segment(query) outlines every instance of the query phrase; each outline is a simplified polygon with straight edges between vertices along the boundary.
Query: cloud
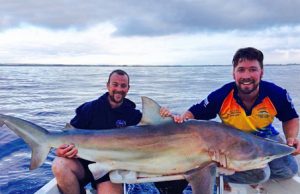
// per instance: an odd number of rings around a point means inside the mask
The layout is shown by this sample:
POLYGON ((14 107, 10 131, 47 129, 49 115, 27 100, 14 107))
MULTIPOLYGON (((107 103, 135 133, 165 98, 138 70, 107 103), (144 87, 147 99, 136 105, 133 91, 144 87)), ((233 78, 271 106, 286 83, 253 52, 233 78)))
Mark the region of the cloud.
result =
POLYGON ((23 1, 17 0, 0 0, 0 53, 1 63, 33 63, 86 64, 136 64, 159 65, 187 64, 191 65, 214 64, 230 64, 233 53, 239 48, 249 46, 257 47, 265 53, 265 63, 300 63, 300 14, 297 10, 300 6, 300 1, 294 0, 275 0, 271 1, 265 0, 242 1, 230 0, 225 1, 217 0, 100 0, 46 0, 42 1, 30 0, 23 1))
POLYGON ((44 1, 28 0, 24 1, 14 0, 1 0, 0 15, 0 30, 26 25, 30 25, 48 28, 56 30, 71 28, 78 30, 83 30, 92 26, 108 22, 115 26, 116 30, 114 34, 120 36, 154 36, 167 35, 179 33, 196 33, 206 31, 254 30, 277 26, 289 26, 299 24, 300 13, 298 9, 300 6, 300 2, 295 0, 274 0, 271 2, 267 0, 241 1, 229 0, 225 1, 213 0, 170 0, 166 1, 156 0, 149 0, 145 1, 135 0, 112 0, 108 1, 104 0, 60 0, 44 1))
POLYGON ((187 65, 230 64, 232 59, 233 54, 239 47, 253 46, 263 50, 265 56, 265 63, 274 63, 279 64, 294 63, 300 61, 300 40, 298 36, 300 33, 300 25, 296 27, 291 27, 271 28, 261 31, 253 31, 249 33, 245 31, 212 32, 208 33, 196 33, 188 35, 184 34, 177 34, 161 36, 111 36, 117 29, 109 23, 105 23, 80 31, 72 29, 64 30, 50 30, 33 26, 24 26, 23 28, 13 29, 0 33, 0 56, 2 63, 16 63, 67 64, 105 64, 130 65, 134 64, 139 65, 187 65))

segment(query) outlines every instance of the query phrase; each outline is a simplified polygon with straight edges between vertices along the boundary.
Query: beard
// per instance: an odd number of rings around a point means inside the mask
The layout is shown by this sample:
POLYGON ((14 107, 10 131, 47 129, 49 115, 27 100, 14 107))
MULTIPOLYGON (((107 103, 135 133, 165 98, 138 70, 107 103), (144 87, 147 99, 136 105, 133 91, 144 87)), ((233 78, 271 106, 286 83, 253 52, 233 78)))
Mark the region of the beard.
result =
POLYGON ((243 94, 250 94, 258 89, 259 85, 259 82, 255 82, 255 80, 251 79, 243 79, 241 80, 236 84, 239 92, 241 92, 243 94), (249 85, 243 85, 245 82, 250 83, 249 85))
POLYGON ((126 95, 126 93, 124 92, 119 92, 113 91, 111 96, 110 94, 109 96, 110 100, 115 103, 122 103, 126 95))

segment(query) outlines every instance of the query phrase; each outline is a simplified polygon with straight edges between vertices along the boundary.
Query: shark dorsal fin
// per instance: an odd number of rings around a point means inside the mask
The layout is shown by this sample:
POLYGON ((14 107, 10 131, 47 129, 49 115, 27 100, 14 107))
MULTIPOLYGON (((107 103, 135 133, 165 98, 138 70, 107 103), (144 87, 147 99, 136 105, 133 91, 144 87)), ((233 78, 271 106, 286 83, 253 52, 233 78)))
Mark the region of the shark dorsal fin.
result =
POLYGON ((140 125, 155 125, 164 123, 172 121, 172 118, 170 117, 161 117, 160 113, 160 109, 161 107, 158 103, 151 99, 147 97, 143 96, 142 99, 142 113, 143 113, 141 121, 139 124, 140 125))

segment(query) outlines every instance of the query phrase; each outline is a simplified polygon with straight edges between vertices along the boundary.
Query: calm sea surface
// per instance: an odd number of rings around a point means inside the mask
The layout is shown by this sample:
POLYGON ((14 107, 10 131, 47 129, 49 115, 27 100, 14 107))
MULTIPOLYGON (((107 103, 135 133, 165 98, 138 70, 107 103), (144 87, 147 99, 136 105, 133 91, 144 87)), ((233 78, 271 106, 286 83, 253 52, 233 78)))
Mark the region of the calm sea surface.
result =
MULTIPOLYGON (((19 117, 35 123, 49 130, 55 130, 63 128, 65 124, 74 116, 74 110, 84 102, 95 99, 106 91, 106 83, 109 73, 116 68, 121 68, 128 72, 131 78, 131 86, 130 91, 127 97, 136 102, 137 106, 141 109, 141 96, 147 96, 155 100, 160 104, 169 108, 174 112, 180 113, 207 96, 213 90, 232 80, 232 66, 163 67, 123 67, 109 66, 107 67, 95 66, 0 66, 0 113, 19 117)), ((40 168, 29 172, 31 152, 23 140, 18 137, 12 131, 2 126, 0 134, 0 193, 5 194, 9 193, 14 194, 18 193, 22 194, 33 193, 54 177, 51 171, 51 162, 55 156, 52 151, 45 162, 40 168)), ((300 112, 300 65, 278 66, 270 66, 266 65, 265 68, 264 80, 271 81, 287 89, 292 97, 298 113, 300 112)), ((154 190, 150 191, 145 187, 139 188, 146 193, 158 193, 154 190)), ((277 120, 274 125, 280 130, 281 126, 277 120)), ((141 193, 136 190, 130 193, 141 193)))

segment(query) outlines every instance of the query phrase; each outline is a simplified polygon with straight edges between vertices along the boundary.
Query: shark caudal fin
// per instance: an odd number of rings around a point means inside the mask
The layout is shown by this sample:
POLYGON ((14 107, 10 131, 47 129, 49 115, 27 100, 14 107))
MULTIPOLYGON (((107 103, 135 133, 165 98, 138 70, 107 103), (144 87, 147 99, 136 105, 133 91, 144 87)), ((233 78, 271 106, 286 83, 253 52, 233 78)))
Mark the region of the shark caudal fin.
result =
POLYGON ((172 118, 170 117, 161 117, 160 113, 160 109, 161 107, 158 103, 151 99, 147 97, 143 96, 142 99, 142 111, 143 115, 139 125, 154 125, 161 124, 163 123, 172 121, 172 118))
POLYGON ((42 164, 46 158, 49 152, 51 147, 48 144, 47 138, 47 134, 49 134, 49 132, 45 129, 28 121, 24 120, 14 117, 0 114, 0 126, 6 125, 7 127, 13 131, 20 137, 29 145, 32 150, 32 155, 31 159, 30 170, 37 168, 42 165, 42 164))

